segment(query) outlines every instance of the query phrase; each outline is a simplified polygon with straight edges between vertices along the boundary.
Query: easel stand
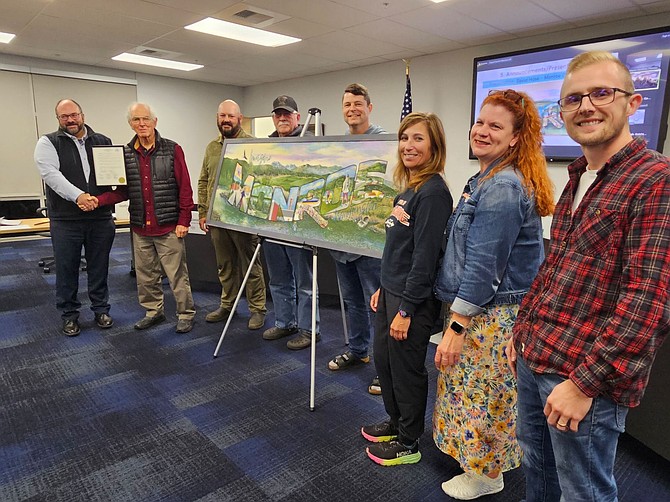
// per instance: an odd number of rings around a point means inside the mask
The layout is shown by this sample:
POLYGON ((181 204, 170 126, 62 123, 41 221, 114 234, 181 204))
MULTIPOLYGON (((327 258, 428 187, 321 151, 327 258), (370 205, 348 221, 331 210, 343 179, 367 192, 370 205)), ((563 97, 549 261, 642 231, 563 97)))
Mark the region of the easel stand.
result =
MULTIPOLYGON (((316 326, 317 304, 317 259, 318 253, 316 247, 269 239, 264 239, 268 242, 290 247, 306 249, 311 249, 313 257, 312 260, 312 298, 311 339, 311 359, 310 382, 310 411, 314 411, 315 407, 315 368, 316 346, 316 326)), ((238 304, 244 290, 253 266, 259 255, 262 240, 259 240, 237 295, 229 316, 224 327, 218 343, 214 352, 213 357, 217 357, 225 335, 235 313, 238 304)))

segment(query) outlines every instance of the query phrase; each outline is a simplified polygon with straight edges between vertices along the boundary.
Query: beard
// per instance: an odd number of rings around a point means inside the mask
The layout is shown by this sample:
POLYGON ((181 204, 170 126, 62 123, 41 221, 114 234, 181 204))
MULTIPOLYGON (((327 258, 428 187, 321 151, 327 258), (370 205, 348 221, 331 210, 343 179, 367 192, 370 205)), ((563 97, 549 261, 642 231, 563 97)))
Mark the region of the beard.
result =
POLYGON ((59 129, 64 132, 71 135, 75 136, 79 133, 84 129, 84 124, 75 123, 73 124, 66 125, 62 126, 59 126, 59 129))
POLYGON ((220 124, 218 127, 223 137, 228 138, 232 138, 236 137, 239 132, 241 127, 240 124, 234 126, 233 127, 231 123, 231 129, 229 130, 225 130, 223 124, 220 124))

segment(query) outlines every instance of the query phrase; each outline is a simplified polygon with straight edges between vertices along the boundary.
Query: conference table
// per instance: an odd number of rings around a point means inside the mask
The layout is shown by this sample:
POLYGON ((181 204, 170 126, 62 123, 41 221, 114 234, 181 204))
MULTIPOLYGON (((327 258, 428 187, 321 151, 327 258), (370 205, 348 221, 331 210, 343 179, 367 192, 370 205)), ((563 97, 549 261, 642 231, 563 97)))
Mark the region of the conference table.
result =
MULTIPOLYGON (((36 235, 43 233, 49 232, 50 229, 49 218, 44 217, 42 218, 31 218, 21 219, 19 225, 0 225, 0 237, 12 237, 36 235)), ((129 227, 129 219, 115 219, 116 228, 124 228, 129 227)))

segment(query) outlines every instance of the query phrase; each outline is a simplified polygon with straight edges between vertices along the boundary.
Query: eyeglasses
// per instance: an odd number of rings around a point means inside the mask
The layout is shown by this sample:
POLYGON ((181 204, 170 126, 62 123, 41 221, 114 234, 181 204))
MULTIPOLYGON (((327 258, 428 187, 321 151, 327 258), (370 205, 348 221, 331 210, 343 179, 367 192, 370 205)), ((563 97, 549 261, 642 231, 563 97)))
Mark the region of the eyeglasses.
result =
POLYGON ((563 112, 569 112, 578 110, 581 106, 584 97, 588 97, 593 106, 603 106, 611 103, 615 100, 617 91, 627 96, 634 94, 619 88, 598 88, 586 94, 572 94, 558 100, 557 102, 563 112))
POLYGON ((275 117, 287 117, 292 116, 292 115, 297 112, 291 112, 287 110, 279 110, 272 112, 275 117))
POLYGON ((152 123, 154 119, 150 117, 131 117, 130 122, 134 124, 145 123, 152 123))
POLYGON ((525 106, 525 102, 524 97, 515 91, 511 89, 505 90, 493 90, 489 91, 488 96, 502 95, 502 97, 520 105, 523 109, 525 106))
POLYGON ((56 115, 58 116, 56 117, 61 121, 65 121, 71 118, 71 119, 75 119, 75 120, 80 118, 81 114, 80 112, 74 112, 76 113, 56 115))

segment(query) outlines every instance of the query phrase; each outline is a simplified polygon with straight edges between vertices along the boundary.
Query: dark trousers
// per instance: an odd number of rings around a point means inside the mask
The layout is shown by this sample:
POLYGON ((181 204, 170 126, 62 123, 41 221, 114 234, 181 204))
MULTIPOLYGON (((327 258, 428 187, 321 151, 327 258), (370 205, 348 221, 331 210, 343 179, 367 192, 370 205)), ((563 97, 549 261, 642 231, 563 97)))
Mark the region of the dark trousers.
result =
POLYGON ((110 309, 108 287, 109 255, 115 235, 115 224, 111 218, 92 220, 50 220, 50 230, 56 266, 56 306, 62 313, 62 319, 78 320, 81 304, 78 299, 79 271, 83 246, 87 266, 88 294, 91 304, 91 310, 95 313, 108 313, 110 309))
POLYGON ((405 444, 413 443, 424 433, 424 426, 428 386, 428 381, 425 360, 432 329, 440 312, 440 302, 431 297, 419 305, 411 319, 407 340, 397 341, 390 336, 390 326, 398 311, 401 299, 381 288, 377 309, 374 344, 375 364, 380 381, 385 408, 392 422, 399 427, 399 440, 405 444))

